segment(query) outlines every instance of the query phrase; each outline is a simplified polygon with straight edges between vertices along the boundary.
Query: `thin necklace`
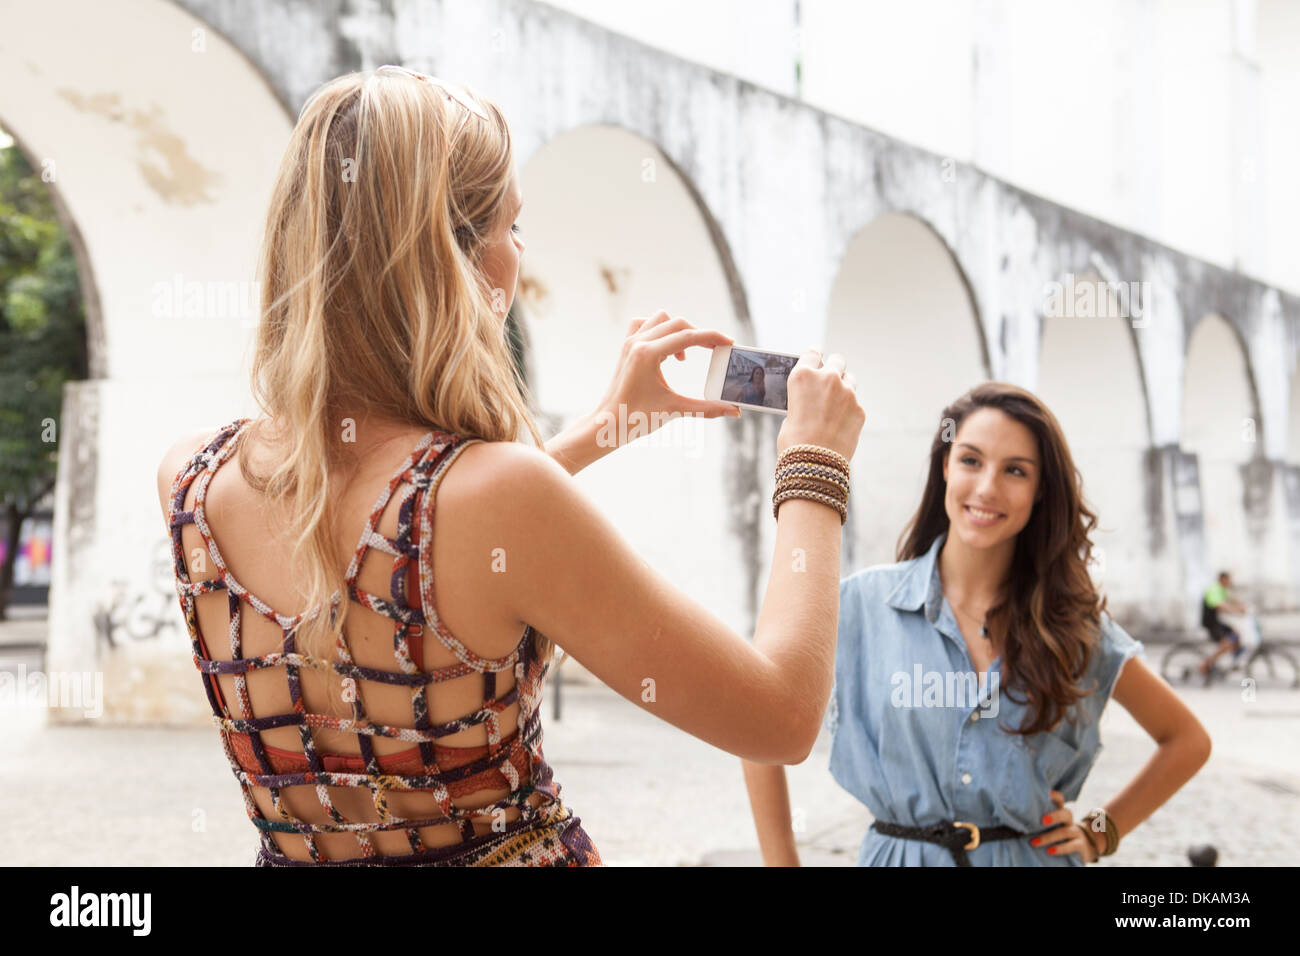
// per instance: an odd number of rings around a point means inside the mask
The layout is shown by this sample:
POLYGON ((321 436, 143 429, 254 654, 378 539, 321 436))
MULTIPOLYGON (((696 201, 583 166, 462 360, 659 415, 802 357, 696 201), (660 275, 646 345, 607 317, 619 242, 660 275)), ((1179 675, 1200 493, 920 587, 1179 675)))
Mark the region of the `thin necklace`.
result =
POLYGON ((989 633, 986 624, 986 619, 980 619, 973 616, 953 600, 949 598, 950 604, 956 609, 960 611, 970 620, 980 625, 980 635, 989 639, 989 633))

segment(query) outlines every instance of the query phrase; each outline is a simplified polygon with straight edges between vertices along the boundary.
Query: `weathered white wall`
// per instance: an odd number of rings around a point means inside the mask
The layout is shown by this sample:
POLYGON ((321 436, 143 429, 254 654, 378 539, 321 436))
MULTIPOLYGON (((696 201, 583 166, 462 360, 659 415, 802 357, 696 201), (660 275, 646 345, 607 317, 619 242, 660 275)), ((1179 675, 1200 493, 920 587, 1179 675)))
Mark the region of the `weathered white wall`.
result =
MULTIPOLYGON (((153 287, 177 275, 219 282, 249 277, 272 176, 289 131, 289 117, 320 82, 354 69, 398 61, 467 83, 500 102, 511 122, 527 198, 525 273, 554 292, 524 311, 545 402, 562 416, 596 400, 608 383, 618 337, 632 316, 664 308, 772 349, 823 342, 849 356, 850 368, 893 362, 868 401, 861 461, 889 452, 890 437, 921 434, 910 415, 952 399, 974 374, 1050 390, 1062 372, 1060 328, 1042 339, 1045 285, 1087 271, 1146 284, 1143 315, 1077 332, 1070 375, 1110 383, 1112 371, 1088 363, 1118 345, 1128 320, 1151 424, 1140 484, 1089 475, 1103 466, 1106 441, 1090 438, 1083 409, 1061 398, 1082 455, 1102 446, 1084 481, 1106 499, 1102 526, 1116 526, 1107 556, 1148 566, 1162 596, 1180 590, 1191 599, 1209 560, 1196 487, 1181 473, 1186 353, 1195 323, 1212 311, 1223 316, 1245 348, 1242 367, 1229 369, 1214 387, 1231 394, 1254 382, 1258 436, 1250 468, 1236 471, 1239 495, 1208 471, 1206 500, 1227 501, 1234 493, 1247 513, 1245 543, 1231 544, 1259 567, 1286 569, 1300 538, 1300 477, 1285 468, 1300 302, 1289 294, 1029 193, 941 152, 933 153, 723 73, 666 54, 533 0, 397 0, 390 7, 340 1, 315 7, 282 0, 131 2, 137 17, 86 2, 5 8, 20 43, 0 41, 0 116, 33 155, 70 156, 75 175, 55 183, 85 235, 87 277, 100 290, 98 373, 108 381, 72 387, 57 516, 51 659, 86 659, 91 605, 106 581, 125 574, 145 593, 153 546, 162 536, 152 481, 161 450, 182 433, 251 412, 241 359, 252 332, 236 318, 164 319, 151 313, 153 287), (661 175, 650 195, 620 172, 662 154, 672 175, 661 175), (916 365, 921 336, 943 337, 945 348, 916 365), (185 342, 199 343, 177 375, 166 370, 185 342), (901 330, 879 320, 882 309, 917 323, 901 330), (194 30, 208 24, 204 54, 190 51, 194 30)), ((692 568, 723 562, 715 584, 693 585, 738 630, 748 630, 766 579, 772 528, 769 493, 777 418, 703 422, 714 443, 699 466, 632 446, 583 478, 612 510, 631 497, 650 499, 668 489, 690 511, 694 546, 715 529, 726 537, 692 568)), ((896 511, 870 531, 873 483, 854 497, 853 563, 879 560, 913 506, 902 480, 877 491, 896 511)), ((646 510, 616 514, 619 524, 665 575, 682 550, 646 510)), ((1116 447, 1135 457, 1135 398, 1132 369, 1119 373, 1119 392, 1097 408, 1116 447)), ((1142 596, 1115 587, 1116 611, 1144 616, 1142 596)), ((684 391, 702 365, 664 371, 684 391)), ((1296 588, 1267 589, 1272 605, 1296 604, 1296 588)), ((1176 620, 1178 602, 1154 612, 1162 620, 1176 620)))
POLYGON ((615 32, 623 34, 683 58, 786 94, 796 95, 796 65, 803 33, 797 29, 795 0, 713 0, 704 4, 696 0, 660 0, 652 5, 623 0, 541 0, 615 32))
MULTIPOLYGON (((950 156, 918 149, 776 93, 664 53, 533 0, 395 4, 390 12, 362 19, 347 11, 319 11, 306 36, 337 30, 339 61, 329 74, 393 59, 464 81, 497 99, 509 116, 521 156, 567 131, 592 124, 617 124, 653 143, 674 163, 716 223, 716 242, 735 261, 730 285, 747 307, 756 344, 769 346, 828 333, 831 295, 845 250, 856 233, 883 213, 906 212, 925 222, 951 251, 988 341, 988 373, 1036 389, 1040 382, 1040 337, 1045 285, 1091 268, 1108 280, 1142 283, 1142 314, 1130 316, 1149 404, 1152 450, 1142 488, 1132 489, 1147 517, 1145 537, 1155 580, 1181 579, 1180 551, 1202 547, 1173 516, 1173 449, 1180 438, 1184 350, 1190 325, 1208 310, 1226 315, 1247 344, 1252 377, 1261 384, 1261 450, 1266 469, 1246 483, 1257 491, 1273 483, 1287 435, 1287 382, 1294 366, 1294 349, 1273 347, 1289 336, 1296 317, 1296 298, 1016 188, 950 156)), ((204 0, 187 0, 187 7, 222 25, 261 63, 274 87, 292 103, 311 90, 302 71, 269 56, 265 28, 278 21, 280 5, 227 7, 204 0)), ((982 62, 990 74, 1012 69, 994 37, 981 25, 982 62)), ((1285 522, 1285 495, 1257 495, 1270 528, 1285 522)), ((838 22, 839 33, 854 37, 854 55, 866 62, 851 18, 838 22)), ((745 28, 780 32, 783 13, 745 28)), ((980 114, 973 130, 998 129, 995 119, 980 114)), ((769 558, 760 544, 750 561, 764 566, 769 558)), ((981 8, 982 14, 1007 19, 995 4, 981 8)), ((892 76, 891 90, 913 88, 892 76)))
POLYGON ((772 0, 760 4, 606 3, 593 0, 541 0, 681 57, 739 77, 945 156, 973 164, 1010 183, 1220 265, 1235 268, 1300 293, 1300 186, 1291 171, 1300 143, 1300 6, 1286 0, 1066 0, 1026 3, 1013 0, 801 0, 772 0))
POLYGON ((1300 177, 1295 176, 1296 162, 1300 154, 1300 18, 1300 5, 1288 0, 1259 0, 1256 36, 1256 50, 1260 73, 1260 145, 1257 159, 1245 167, 1242 178, 1257 189, 1256 201, 1263 206, 1261 240, 1264 261, 1259 273, 1269 281, 1293 292, 1300 284, 1300 251, 1297 247, 1297 224, 1300 220, 1300 177))
POLYGON ((163 675, 194 674, 175 590, 160 593, 149 565, 167 538, 154 489, 154 472, 166 447, 183 433, 227 421, 248 410, 244 351, 256 314, 243 299, 221 296, 248 291, 272 177, 290 127, 286 112, 241 52, 177 5, 159 0, 129 0, 111 5, 82 0, 55 0, 39 4, 0 4, 0 121, 46 176, 76 231, 83 288, 95 301, 87 313, 92 380, 70 386, 60 438, 60 472, 56 498, 48 668, 105 671, 106 718, 182 719, 202 714, 203 700, 163 675), (92 623, 96 603, 108 600, 115 580, 124 583, 127 597, 172 615, 175 626, 113 652, 97 642, 92 623))

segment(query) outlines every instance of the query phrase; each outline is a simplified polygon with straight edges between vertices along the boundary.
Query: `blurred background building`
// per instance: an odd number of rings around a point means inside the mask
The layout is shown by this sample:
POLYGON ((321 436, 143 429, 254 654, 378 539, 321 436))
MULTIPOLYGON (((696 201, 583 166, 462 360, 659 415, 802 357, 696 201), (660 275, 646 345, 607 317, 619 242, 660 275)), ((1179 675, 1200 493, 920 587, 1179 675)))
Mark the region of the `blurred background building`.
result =
MULTIPOLYGON (((796 353, 813 344, 845 353, 869 417, 856 456, 843 571, 892 560, 901 528, 919 501, 928 447, 946 404, 982 378, 1007 379, 1038 392, 1061 419, 1100 522, 1096 572, 1116 617, 1138 635, 1194 626, 1197 598, 1216 570, 1228 567, 1250 598, 1274 613, 1300 605, 1300 385, 1295 378, 1300 302, 1300 183, 1289 167, 1300 153, 1300 7, 1282 0, 1061 0, 624 2, 509 0, 157 0, 12 2, 0 3, 0 125, 49 189, 74 252, 84 309, 86 378, 63 385, 48 545, 35 515, 24 535, 27 582, 50 551, 47 668, 105 672, 105 714, 130 721, 207 721, 170 572, 167 532, 158 512, 153 473, 164 450, 181 435, 256 413, 246 375, 257 307, 253 269, 272 179, 298 109, 317 85, 341 73, 395 62, 465 83, 500 104, 510 122, 523 185, 526 250, 515 318, 527 373, 551 429, 590 409, 606 386, 629 318, 664 309, 751 345, 796 353)), ((576 477, 651 564, 746 635, 752 632, 772 553, 771 474, 778 418, 751 414, 738 421, 675 422, 576 477)), ((676 390, 699 396, 709 358, 702 352, 663 367, 676 390)), ((5 427, 30 436, 42 428, 35 415, 5 427)))

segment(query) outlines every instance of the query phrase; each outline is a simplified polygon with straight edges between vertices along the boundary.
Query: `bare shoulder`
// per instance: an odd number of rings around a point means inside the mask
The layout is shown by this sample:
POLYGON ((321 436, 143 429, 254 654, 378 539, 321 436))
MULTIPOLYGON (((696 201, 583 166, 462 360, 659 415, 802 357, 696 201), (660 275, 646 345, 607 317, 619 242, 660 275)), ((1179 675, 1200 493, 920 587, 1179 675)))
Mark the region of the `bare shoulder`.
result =
MULTIPOLYGON (((533 570, 545 581, 558 567, 554 549, 567 548, 584 564, 608 548, 615 529, 574 480, 571 474, 542 449, 519 441, 477 441, 464 446, 439 486, 437 507, 443 521, 453 520, 457 538, 505 549, 518 559, 512 566, 511 583, 521 585, 533 570), (550 555, 550 561, 522 561, 524 553, 536 549, 550 555)), ((492 576, 504 585, 503 575, 492 576)))
POLYGON ((476 441, 468 444, 459 454, 439 493, 450 497, 464 494, 493 499, 498 505, 506 505, 524 495, 536 494, 559 480, 571 478, 568 472, 541 449, 516 441, 476 441))
POLYGON ((164 454, 158 466, 157 475, 157 487, 160 505, 164 520, 168 517, 170 491, 173 480, 188 460, 192 457, 219 431, 219 427, 211 427, 186 434, 171 445, 164 454))
POLYGON ((438 506, 442 514, 457 512, 474 520, 459 522, 465 534, 482 533, 499 540, 504 534, 512 538, 540 533, 562 513, 572 509, 565 505, 581 493, 571 475, 542 449, 517 441, 476 441, 468 444, 460 451, 438 487, 438 506))
MULTIPOLYGON (((556 572, 556 563, 533 560, 530 552, 541 550, 550 553, 558 527, 551 516, 565 511, 564 498, 579 491, 560 483, 572 477, 542 450, 519 442, 501 441, 472 441, 457 449, 451 466, 444 472, 437 485, 434 568, 440 568, 448 589, 456 582, 463 593, 473 593, 480 608, 493 608, 502 621, 509 620, 508 630, 516 631, 528 618, 527 595, 544 586, 547 578, 556 572)), ((506 654, 514 643, 500 650, 506 654)))

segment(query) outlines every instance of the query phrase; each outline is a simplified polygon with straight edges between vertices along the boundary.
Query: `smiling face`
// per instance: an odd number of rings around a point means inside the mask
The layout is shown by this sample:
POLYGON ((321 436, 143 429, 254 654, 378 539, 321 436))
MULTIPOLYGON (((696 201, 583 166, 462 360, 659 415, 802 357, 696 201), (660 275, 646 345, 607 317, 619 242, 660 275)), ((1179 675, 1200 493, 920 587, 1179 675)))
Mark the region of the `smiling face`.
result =
POLYGON ((522 196, 517 176, 512 172, 510 185, 505 196, 506 209, 494 235, 490 239, 483 252, 483 269, 492 290, 493 306, 503 324, 514 301, 521 257, 525 247, 516 223, 522 204, 522 196))
POLYGON ((970 413, 961 424, 944 463, 945 507, 951 532, 972 548, 990 548, 1015 537, 1029 521, 1040 484, 1040 460, 1037 441, 1030 429, 998 409, 982 408, 970 413))

